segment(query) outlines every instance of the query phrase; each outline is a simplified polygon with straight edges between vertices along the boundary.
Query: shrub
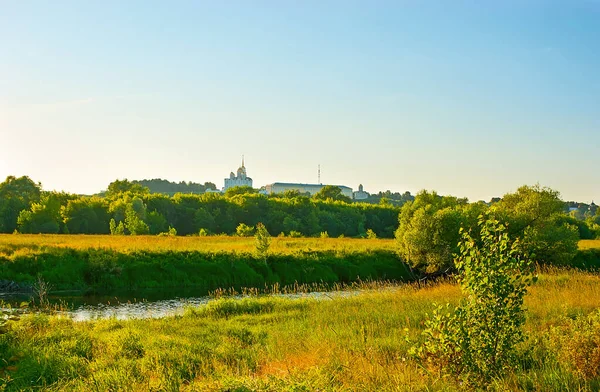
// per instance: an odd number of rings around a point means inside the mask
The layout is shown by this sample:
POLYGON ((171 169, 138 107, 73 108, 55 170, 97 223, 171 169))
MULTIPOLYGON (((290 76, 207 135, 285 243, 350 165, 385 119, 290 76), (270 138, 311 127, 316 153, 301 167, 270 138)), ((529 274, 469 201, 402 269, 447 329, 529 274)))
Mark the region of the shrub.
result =
POLYGON ((258 223, 256 227, 255 242, 256 252, 258 257, 266 261, 266 258, 271 241, 271 237, 266 228, 262 223, 258 223))
POLYGON ((302 237, 302 233, 301 233, 297 231, 291 230, 293 231, 290 231, 288 236, 291 238, 297 238, 302 237))
POLYGON ((468 233, 461 230, 463 239, 459 245, 460 253, 455 259, 455 265, 460 274, 459 281, 465 297, 456 309, 450 311, 449 306, 437 308, 430 319, 426 321, 426 329, 423 333, 426 339, 424 346, 412 350, 419 360, 473 384, 481 386, 515 366, 516 362, 515 346, 525 339, 521 327, 524 321, 523 299, 527 291, 527 287, 533 282, 533 264, 530 260, 519 255, 520 242, 516 241, 511 244, 505 226, 493 219, 485 220, 481 215, 479 221, 481 240, 480 246, 468 233))
POLYGON ((369 239, 376 239, 377 237, 376 233, 371 229, 368 229, 366 233, 366 238, 369 239))
POLYGON ((253 235, 255 230, 254 227, 246 225, 247 224, 241 223, 237 226, 236 230, 236 234, 241 237, 249 237, 253 235))

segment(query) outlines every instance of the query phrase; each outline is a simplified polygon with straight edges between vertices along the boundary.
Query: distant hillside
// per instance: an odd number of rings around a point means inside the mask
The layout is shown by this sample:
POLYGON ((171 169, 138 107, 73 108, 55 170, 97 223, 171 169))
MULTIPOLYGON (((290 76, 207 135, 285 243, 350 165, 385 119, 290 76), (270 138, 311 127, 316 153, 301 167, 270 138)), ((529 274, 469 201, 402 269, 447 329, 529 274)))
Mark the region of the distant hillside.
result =
POLYGON ((151 193, 157 193, 169 195, 173 195, 177 193, 187 193, 200 194, 205 193, 206 189, 216 190, 216 185, 210 182, 206 182, 203 184, 182 181, 178 183, 160 179, 155 179, 147 180, 145 179, 140 181, 131 181, 134 183, 149 188, 151 193))

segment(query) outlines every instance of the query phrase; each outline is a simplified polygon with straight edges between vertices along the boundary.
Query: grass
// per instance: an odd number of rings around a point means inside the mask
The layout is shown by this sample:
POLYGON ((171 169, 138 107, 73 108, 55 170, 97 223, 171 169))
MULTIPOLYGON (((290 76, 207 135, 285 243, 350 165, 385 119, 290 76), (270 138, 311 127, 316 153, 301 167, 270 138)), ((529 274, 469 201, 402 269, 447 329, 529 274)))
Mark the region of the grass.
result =
POLYGON ((590 249, 600 249, 600 239, 597 239, 593 240, 583 240, 579 241, 579 249, 583 250, 590 249))
MULTIPOLYGON (((159 252, 171 251, 176 252, 187 251, 195 251, 211 253, 217 252, 250 253, 255 250, 255 241, 253 237, 218 236, 171 237, 143 236, 78 235, 52 235, 0 234, 0 256, 9 257, 16 253, 42 253, 46 250, 52 248, 80 250, 99 249, 112 250, 122 253, 129 253, 138 251, 159 252)), ((287 238, 273 237, 270 249, 271 253, 288 255, 300 251, 365 252, 375 250, 394 251, 396 245, 393 239, 322 238, 287 238)))
POLYGON ((326 283, 349 283, 360 280, 387 280, 406 281, 412 279, 410 271, 394 252, 394 240, 330 238, 274 238, 266 259, 256 256, 254 238, 218 236, 208 237, 107 236, 64 235, 0 235, 0 277, 30 285, 40 277, 56 290, 76 290, 91 291, 101 294, 142 289, 195 288, 199 296, 213 290, 244 287, 263 288, 276 284, 282 286, 298 284, 326 283))
MULTIPOLYGON (((31 315, 9 324, 9 333, 0 336, 0 385, 7 391, 41 388, 56 391, 160 390, 205 391, 335 391, 461 390, 453 380, 424 372, 406 353, 410 345, 405 339, 406 334, 415 341, 419 341, 423 323, 434 303, 457 302, 461 296, 458 287, 449 280, 419 288, 413 284, 363 291, 359 295, 322 300, 303 298, 258 297, 239 300, 225 298, 214 300, 204 307, 189 309, 184 316, 161 319, 120 321, 114 319, 77 323, 60 316, 31 315)), ((520 370, 489 386, 493 390, 598 390, 600 386, 600 355, 596 356, 600 342, 600 277, 595 274, 569 270, 549 270, 543 272, 525 300, 528 313, 525 327, 530 339, 521 347, 522 363, 520 370)))

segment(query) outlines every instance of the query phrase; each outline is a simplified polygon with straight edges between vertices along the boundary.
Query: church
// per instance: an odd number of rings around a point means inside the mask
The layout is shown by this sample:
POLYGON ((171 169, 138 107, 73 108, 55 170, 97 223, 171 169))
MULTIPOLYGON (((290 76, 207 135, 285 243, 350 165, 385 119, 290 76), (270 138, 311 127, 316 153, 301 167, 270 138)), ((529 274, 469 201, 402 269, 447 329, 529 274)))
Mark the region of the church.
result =
POLYGON ((242 157, 242 162, 241 166, 237 170, 237 175, 231 172, 229 178, 224 178, 224 185, 223 192, 230 188, 238 186, 247 186, 252 187, 253 183, 252 178, 248 177, 244 163, 244 157, 242 157))

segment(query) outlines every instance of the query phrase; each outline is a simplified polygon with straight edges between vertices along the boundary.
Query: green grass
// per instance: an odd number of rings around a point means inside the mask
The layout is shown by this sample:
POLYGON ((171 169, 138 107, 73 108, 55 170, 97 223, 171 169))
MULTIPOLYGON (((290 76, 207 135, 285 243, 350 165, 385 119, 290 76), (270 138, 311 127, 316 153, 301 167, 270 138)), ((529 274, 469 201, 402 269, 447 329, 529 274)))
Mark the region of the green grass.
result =
MULTIPOLYGON (((171 251, 175 252, 184 251, 243 253, 252 253, 256 247, 254 237, 216 236, 173 237, 141 236, 80 235, 54 235, 0 234, 0 256, 10 257, 15 254, 33 254, 42 253, 46 250, 54 248, 79 250, 100 249, 117 251, 121 253, 126 253, 139 251, 158 252, 171 251)), ((394 251, 396 245, 393 239, 322 238, 285 238, 273 237, 270 249, 273 254, 292 254, 299 251, 324 251, 363 252, 377 250, 394 251)))
POLYGON ((360 280, 385 280, 406 281, 412 279, 409 269, 395 254, 392 240, 363 239, 274 238, 266 262, 254 254, 254 238, 225 237, 88 236, 82 235, 0 235, 0 276, 5 279, 32 284, 39 276, 55 290, 79 290, 110 294, 116 291, 159 288, 194 288, 198 294, 218 289, 263 288, 276 285, 351 283, 360 280))
MULTIPOLYGON (((365 291, 358 295, 324 300, 263 297, 238 300, 225 298, 212 301, 205 307, 189 309, 184 316, 150 320, 75 322, 60 316, 30 315, 10 324, 8 333, 0 336, 0 383, 8 392, 38 388, 56 391, 161 390, 205 391, 340 391, 459 390, 460 386, 452 380, 424 371, 406 354, 409 346, 404 337, 418 341, 424 320, 433 307, 432 303, 458 302, 460 295, 458 287, 449 281, 420 288, 412 285, 365 291)), ((600 276, 590 273, 557 270, 543 272, 525 300, 528 313, 525 328, 530 338, 521 348, 521 369, 492 385, 492 390, 598 390, 600 386, 600 348, 600 276)))

